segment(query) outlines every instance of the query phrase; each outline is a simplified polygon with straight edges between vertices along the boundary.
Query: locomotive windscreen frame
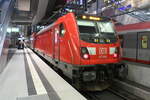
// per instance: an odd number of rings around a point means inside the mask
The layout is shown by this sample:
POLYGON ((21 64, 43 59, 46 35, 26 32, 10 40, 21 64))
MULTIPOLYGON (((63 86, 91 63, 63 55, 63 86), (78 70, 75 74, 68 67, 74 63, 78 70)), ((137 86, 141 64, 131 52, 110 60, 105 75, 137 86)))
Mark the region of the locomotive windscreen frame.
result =
POLYGON ((114 27, 111 21, 97 21, 87 20, 83 20, 79 19, 78 21, 77 19, 77 24, 79 28, 80 38, 81 39, 87 42, 92 43, 105 44, 109 44, 117 42, 116 31, 115 33, 114 27))

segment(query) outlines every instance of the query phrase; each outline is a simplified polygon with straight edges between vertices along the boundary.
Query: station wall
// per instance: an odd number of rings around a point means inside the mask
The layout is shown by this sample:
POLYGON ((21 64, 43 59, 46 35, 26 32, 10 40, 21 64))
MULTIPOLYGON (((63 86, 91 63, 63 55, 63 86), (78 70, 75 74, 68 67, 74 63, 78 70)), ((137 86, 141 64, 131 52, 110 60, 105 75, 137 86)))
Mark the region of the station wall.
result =
POLYGON ((0 73, 2 72, 5 67, 5 66, 7 62, 7 58, 9 43, 9 33, 8 35, 7 30, 10 20, 14 5, 14 0, 3 0, 2 4, 3 3, 2 5, 1 3, 1 16, 0 21, 1 19, 0 23, 1 21, 0 28, 0 73))
POLYGON ((127 76, 128 80, 130 80, 145 86, 150 87, 150 76, 149 78, 150 74, 150 66, 148 65, 138 64, 132 63, 128 63, 129 69, 128 78, 127 76))

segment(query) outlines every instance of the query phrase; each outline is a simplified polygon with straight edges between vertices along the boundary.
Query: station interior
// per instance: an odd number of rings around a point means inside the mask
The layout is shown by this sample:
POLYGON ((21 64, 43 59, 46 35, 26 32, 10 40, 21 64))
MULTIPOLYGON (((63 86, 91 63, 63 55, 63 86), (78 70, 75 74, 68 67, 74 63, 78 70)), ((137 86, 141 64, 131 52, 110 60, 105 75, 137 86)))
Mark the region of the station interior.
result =
POLYGON ((150 100, 150 0, 0 0, 0 100, 150 100))

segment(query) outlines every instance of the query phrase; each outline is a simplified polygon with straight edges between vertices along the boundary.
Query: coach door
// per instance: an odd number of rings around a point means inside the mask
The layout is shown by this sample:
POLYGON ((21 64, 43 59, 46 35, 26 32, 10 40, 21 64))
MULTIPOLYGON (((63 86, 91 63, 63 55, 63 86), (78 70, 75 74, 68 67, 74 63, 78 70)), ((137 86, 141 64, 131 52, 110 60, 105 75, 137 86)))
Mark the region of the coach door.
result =
POLYGON ((123 56, 124 58, 128 58, 136 60, 137 56, 137 43, 138 45, 137 37, 137 33, 126 33, 128 34, 124 34, 123 37, 123 45, 122 43, 123 51, 123 56))
POLYGON ((146 62, 150 61, 150 32, 144 32, 142 33, 138 33, 138 43, 139 41, 138 45, 138 49, 137 60, 141 61, 146 62))
POLYGON ((60 48, 59 43, 59 26, 55 26, 54 31, 54 38, 53 42, 54 46, 53 54, 55 54, 53 56, 56 61, 59 61, 59 46, 60 48))

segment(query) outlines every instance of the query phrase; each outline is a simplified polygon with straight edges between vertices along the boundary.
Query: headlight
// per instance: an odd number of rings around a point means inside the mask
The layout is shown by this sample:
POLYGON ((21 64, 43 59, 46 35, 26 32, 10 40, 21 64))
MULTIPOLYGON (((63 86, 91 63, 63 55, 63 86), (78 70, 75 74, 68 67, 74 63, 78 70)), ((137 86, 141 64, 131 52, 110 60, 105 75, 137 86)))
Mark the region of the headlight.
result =
POLYGON ((116 49, 117 51, 116 47, 110 47, 109 52, 110 55, 114 54, 115 52, 116 54, 116 49))
POLYGON ((117 58, 119 55, 119 47, 110 47, 109 52, 110 55, 113 55, 114 58, 117 58))
POLYGON ((88 58, 89 60, 90 56, 87 48, 85 47, 81 47, 81 56, 82 58, 87 60, 88 58))

